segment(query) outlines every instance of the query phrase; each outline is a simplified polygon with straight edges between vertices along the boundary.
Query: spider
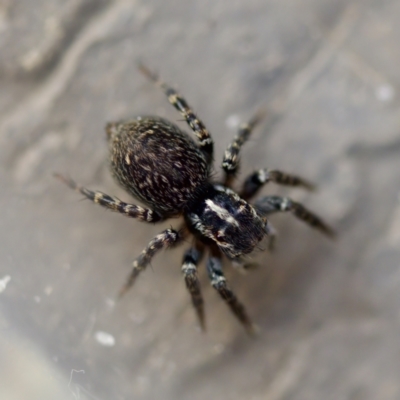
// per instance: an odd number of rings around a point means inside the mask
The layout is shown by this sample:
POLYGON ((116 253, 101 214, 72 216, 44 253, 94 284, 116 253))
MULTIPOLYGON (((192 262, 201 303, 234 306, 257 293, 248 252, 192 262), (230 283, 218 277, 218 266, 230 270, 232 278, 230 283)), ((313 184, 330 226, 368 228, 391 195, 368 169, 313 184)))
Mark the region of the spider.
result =
POLYGON ((157 223, 172 217, 183 216, 183 224, 177 229, 166 229, 153 238, 134 262, 132 271, 119 294, 124 294, 134 283, 140 273, 160 250, 176 246, 192 236, 192 246, 183 254, 182 273, 201 327, 205 329, 204 305, 197 270, 204 253, 208 250, 207 272, 212 285, 249 333, 254 332, 255 327, 242 303, 237 298, 224 276, 222 261, 224 255, 237 266, 246 268, 246 256, 259 246, 265 236, 269 237, 271 249, 276 231, 267 219, 267 215, 279 212, 290 212, 300 219, 329 236, 333 236, 334 231, 318 217, 303 206, 287 197, 271 196, 263 197, 252 204, 249 202, 267 182, 313 189, 313 185, 300 177, 276 170, 260 169, 250 174, 244 182, 240 191, 236 193, 231 187, 240 166, 239 155, 241 148, 262 118, 262 113, 258 113, 246 123, 241 125, 236 135, 224 154, 222 165, 224 176, 223 182, 214 182, 210 177, 213 160, 213 139, 203 123, 194 113, 184 98, 146 67, 140 64, 141 72, 163 90, 169 101, 181 114, 197 138, 197 143, 176 125, 162 118, 154 116, 139 116, 131 120, 107 123, 106 130, 110 153, 109 159, 112 174, 118 183, 129 193, 144 203, 147 207, 126 203, 104 193, 90 190, 61 175, 55 175, 63 182, 89 199, 105 208, 148 223, 157 223))

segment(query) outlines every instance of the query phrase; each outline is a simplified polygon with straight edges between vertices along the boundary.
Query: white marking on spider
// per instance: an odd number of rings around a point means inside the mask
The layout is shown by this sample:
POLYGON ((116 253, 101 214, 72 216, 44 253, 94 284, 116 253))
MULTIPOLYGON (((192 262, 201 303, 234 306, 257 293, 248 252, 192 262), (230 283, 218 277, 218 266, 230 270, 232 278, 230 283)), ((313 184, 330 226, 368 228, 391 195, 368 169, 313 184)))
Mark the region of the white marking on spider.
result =
POLYGON ((212 139, 210 138, 204 138, 206 139, 202 139, 200 142, 201 145, 211 144, 212 143, 212 139))
POLYGON ((206 231, 205 227, 202 223, 198 215, 197 215, 193 213, 191 215, 190 213, 190 218, 193 224, 193 227, 197 230, 202 233, 205 233, 206 231))
POLYGON ((257 218, 259 217, 255 209, 249 204, 250 210, 253 217, 256 218, 257 216, 257 218))
POLYGON ((213 286, 217 285, 221 283, 226 283, 226 278, 225 278, 221 276, 216 276, 211 282, 211 283, 213 286))
POLYGON ((287 209, 289 205, 289 200, 286 198, 284 198, 284 200, 283 198, 280 206, 280 209, 283 211, 287 210, 287 209))
POLYGON ((98 192, 96 194, 95 192, 94 201, 95 203, 99 203, 99 201, 103 198, 103 194, 98 192))
POLYGON ((243 202, 241 202, 240 205, 237 210, 238 213, 241 213, 246 210, 246 204, 243 202))
POLYGON ((216 184, 215 186, 214 184, 214 188, 219 191, 222 192, 226 192, 226 190, 227 188, 221 185, 216 184))
POLYGON ((262 169, 258 171, 258 178, 261 183, 265 183, 267 181, 268 177, 268 175, 269 175, 267 170, 263 169, 262 169))
POLYGON ((241 198, 232 190, 231 189, 221 185, 217 184, 213 186, 217 191, 228 194, 234 197, 235 200, 237 200, 241 198))
POLYGON ((208 207, 207 208, 217 214, 221 219, 225 220, 229 223, 236 226, 237 227, 239 227, 239 224, 233 216, 224 208, 214 203, 211 199, 208 199, 205 201, 208 207))
POLYGON ((187 272, 189 271, 194 272, 196 271, 196 265, 191 262, 188 262, 184 263, 182 267, 182 271, 187 272))
POLYGON ((172 103, 173 103, 173 104, 177 102, 178 98, 179 97, 175 94, 172 94, 168 96, 168 100, 172 103))

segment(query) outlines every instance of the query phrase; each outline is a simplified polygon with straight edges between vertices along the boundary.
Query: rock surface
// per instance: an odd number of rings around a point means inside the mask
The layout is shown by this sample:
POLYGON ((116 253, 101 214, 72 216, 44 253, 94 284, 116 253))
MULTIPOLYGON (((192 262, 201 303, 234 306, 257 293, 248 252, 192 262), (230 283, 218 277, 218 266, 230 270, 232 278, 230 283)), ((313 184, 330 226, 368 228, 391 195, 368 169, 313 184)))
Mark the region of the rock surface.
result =
MULTIPOLYGON (((400 78, 400 3, 395 1, 249 0, 245 2, 109 0, 36 0, 4 0, 0 5, 0 205, 2 212, 0 223, 0 399, 146 399, 353 400, 398 400, 400 396, 400 134, 398 118, 400 78), (338 240, 332 243, 288 215, 271 218, 280 233, 276 253, 257 255, 261 268, 244 276, 226 266, 228 279, 261 331, 251 340, 210 287, 203 267, 200 272, 206 304, 208 333, 200 333, 180 272, 183 247, 158 256, 123 300, 116 302, 116 295, 130 270, 131 262, 162 226, 148 226, 99 209, 55 180, 52 172, 64 172, 84 185, 132 201, 111 179, 106 165, 105 122, 140 114, 157 114, 178 122, 181 118, 163 97, 137 70, 139 60, 158 71, 166 81, 179 88, 212 133, 216 143, 216 170, 239 121, 250 117, 259 107, 268 110, 267 119, 244 149, 241 179, 255 167, 272 167, 300 174, 318 183, 319 191, 310 195, 294 189, 290 195, 322 215, 338 229, 338 240)), ((289 193, 271 184, 267 193, 289 193)))

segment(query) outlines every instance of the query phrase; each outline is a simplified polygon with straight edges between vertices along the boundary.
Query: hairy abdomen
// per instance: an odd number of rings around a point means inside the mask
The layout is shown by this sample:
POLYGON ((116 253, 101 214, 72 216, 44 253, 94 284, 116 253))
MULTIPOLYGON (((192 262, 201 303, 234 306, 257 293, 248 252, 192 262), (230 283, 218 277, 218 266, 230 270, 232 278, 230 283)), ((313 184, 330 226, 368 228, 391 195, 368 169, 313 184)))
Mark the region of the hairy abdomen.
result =
POLYGON ((159 117, 139 117, 126 122, 111 123, 106 126, 110 149, 110 162, 112 174, 116 179, 128 192, 142 201, 153 209, 168 215, 175 215, 181 213, 187 202, 193 199, 194 192, 208 180, 208 168, 205 158, 192 139, 175 125, 159 117))

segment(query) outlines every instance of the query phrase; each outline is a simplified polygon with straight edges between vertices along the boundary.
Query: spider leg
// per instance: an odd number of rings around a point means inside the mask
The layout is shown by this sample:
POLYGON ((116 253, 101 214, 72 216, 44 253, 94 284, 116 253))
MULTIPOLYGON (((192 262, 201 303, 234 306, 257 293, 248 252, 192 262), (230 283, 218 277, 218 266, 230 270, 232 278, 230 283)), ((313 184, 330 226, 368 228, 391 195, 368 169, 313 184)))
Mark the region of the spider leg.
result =
POLYGON ((203 248, 198 246, 194 246, 187 250, 184 256, 183 261, 182 270, 187 288, 191 296, 192 302, 198 317, 201 327, 204 332, 205 329, 204 304, 200 284, 197 273, 197 266, 201 259, 203 255, 203 248))
POLYGON ((264 116, 264 112, 258 112, 246 123, 240 124, 239 130, 237 134, 225 152, 222 164, 222 167, 225 173, 225 177, 224 186, 230 187, 238 171, 240 164, 239 153, 243 145, 248 139, 253 130, 259 123, 264 116))
POLYGON ((305 208, 302 204, 295 202, 288 198, 277 196, 266 196, 256 201, 254 206, 259 213, 263 215, 266 215, 278 212, 291 212, 299 219, 303 221, 330 237, 334 237, 335 233, 333 229, 326 224, 321 218, 305 208))
POLYGON ((180 112, 198 139, 200 148, 206 157, 209 164, 213 161, 213 147, 214 146, 212 138, 202 121, 196 116, 184 98, 174 89, 158 78, 158 75, 151 71, 145 65, 139 65, 139 68, 142 73, 162 89, 168 98, 169 102, 180 112))
POLYGON ((168 248, 173 246, 177 244, 183 240, 185 236, 185 232, 181 230, 177 231, 172 229, 167 229, 162 232, 153 238, 142 252, 138 258, 133 262, 133 267, 132 271, 127 280, 125 284, 121 289, 119 293, 119 297, 125 294, 134 283, 136 279, 140 272, 146 268, 146 267, 151 261, 155 254, 164 248, 168 248))
POLYGON ((59 174, 55 174, 55 177, 60 180, 68 186, 80 193, 90 200, 108 209, 145 222, 153 223, 161 221, 165 219, 161 214, 155 211, 132 204, 126 203, 108 195, 98 191, 92 191, 79 185, 72 180, 59 174))
POLYGON ((256 330, 255 326, 250 319, 246 311, 244 306, 239 301, 232 290, 231 290, 223 273, 221 256, 215 254, 210 257, 207 262, 207 270, 211 284, 214 288, 228 305, 234 314, 244 326, 248 333, 253 334, 256 330))
POLYGON ((309 190, 314 190, 314 185, 302 178, 298 176, 289 174, 276 170, 269 170, 265 168, 254 172, 247 177, 243 185, 240 195, 243 199, 247 200, 254 196, 263 186, 269 182, 274 182, 281 185, 292 186, 299 186, 309 190))

